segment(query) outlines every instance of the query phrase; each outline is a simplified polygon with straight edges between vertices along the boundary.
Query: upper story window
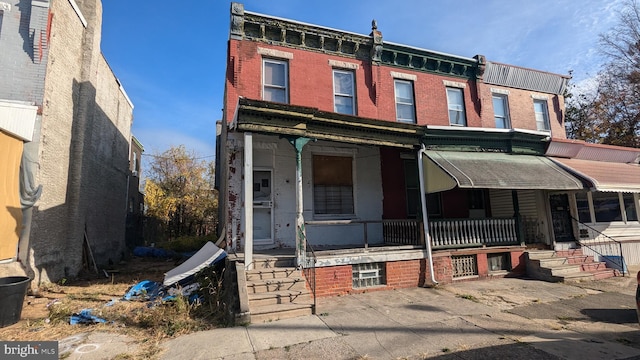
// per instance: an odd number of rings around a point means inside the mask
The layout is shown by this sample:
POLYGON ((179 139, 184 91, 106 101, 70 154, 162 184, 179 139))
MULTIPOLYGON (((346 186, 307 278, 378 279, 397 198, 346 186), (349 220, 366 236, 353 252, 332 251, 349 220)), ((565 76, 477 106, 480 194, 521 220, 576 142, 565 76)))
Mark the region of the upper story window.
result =
POLYGON ((546 100, 534 99, 534 110, 536 122, 537 130, 540 131, 550 131, 550 126, 548 113, 547 102, 546 100))
POLYGON ((414 123, 416 122, 415 115, 415 109, 413 85, 413 81, 394 79, 396 109, 397 121, 414 123))
POLYGON ((334 95, 334 112, 351 115, 356 115, 355 89, 354 73, 351 71, 333 69, 334 95))
POLYGON ((455 88, 447 87, 446 91, 447 91, 448 108, 450 125, 462 126, 466 126, 466 122, 464 102, 463 89, 459 88, 455 88))
POLYGON ((288 62, 280 60, 269 59, 265 58, 263 61, 263 100, 284 103, 288 103, 288 62))
POLYGON ((510 123, 508 107, 508 100, 507 95, 501 94, 493 94, 492 98, 493 102, 494 114, 495 124, 495 128, 508 129, 511 127, 510 123))

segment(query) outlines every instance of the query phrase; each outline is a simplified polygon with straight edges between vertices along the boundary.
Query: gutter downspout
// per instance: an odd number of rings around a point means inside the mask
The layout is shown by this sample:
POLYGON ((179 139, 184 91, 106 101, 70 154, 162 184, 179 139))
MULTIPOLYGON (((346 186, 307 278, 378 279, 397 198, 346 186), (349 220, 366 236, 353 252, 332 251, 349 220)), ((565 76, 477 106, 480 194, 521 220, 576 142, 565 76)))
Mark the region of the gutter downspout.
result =
POLYGON ((426 199, 426 188, 424 178, 424 173, 423 156, 425 153, 425 147, 423 143, 421 148, 418 152, 418 161, 419 179, 421 198, 421 209, 423 221, 423 229, 425 236, 425 240, 427 252, 429 260, 429 266, 431 281, 431 286, 437 286, 438 284, 435 278, 430 237, 428 227, 428 219, 426 199))

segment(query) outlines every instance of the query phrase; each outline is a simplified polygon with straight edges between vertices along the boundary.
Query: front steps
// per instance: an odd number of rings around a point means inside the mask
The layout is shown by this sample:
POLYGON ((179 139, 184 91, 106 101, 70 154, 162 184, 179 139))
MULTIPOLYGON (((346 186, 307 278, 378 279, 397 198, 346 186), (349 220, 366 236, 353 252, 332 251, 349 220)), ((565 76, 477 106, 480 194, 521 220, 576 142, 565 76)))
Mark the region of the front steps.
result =
POLYGON ((607 268, 605 262, 595 262, 592 256, 583 255, 582 249, 572 249, 559 251, 547 250, 533 250, 527 252, 527 275, 532 278, 553 282, 576 282, 598 280, 613 277, 618 275, 617 271, 613 269, 607 268))
POLYGON ((265 258, 254 260, 254 270, 246 270, 246 286, 249 303, 249 310, 252 323, 266 322, 313 314, 313 303, 312 296, 306 285, 302 272, 294 267, 289 259, 265 258))

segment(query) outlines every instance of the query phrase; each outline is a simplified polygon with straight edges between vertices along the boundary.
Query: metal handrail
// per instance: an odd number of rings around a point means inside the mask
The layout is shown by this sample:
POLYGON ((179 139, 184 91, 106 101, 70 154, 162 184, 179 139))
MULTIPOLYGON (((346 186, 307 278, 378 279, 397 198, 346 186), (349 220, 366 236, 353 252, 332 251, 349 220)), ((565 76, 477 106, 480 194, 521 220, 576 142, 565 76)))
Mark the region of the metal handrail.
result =
POLYGON ((298 227, 298 231, 304 239, 305 243, 305 260, 303 264, 303 271, 305 275, 305 279, 312 293, 313 299, 313 303, 312 314, 316 315, 316 307, 317 303, 316 298, 316 266, 317 258, 313 248, 304 234, 304 233, 300 227, 298 227))
POLYGON ((578 235, 578 239, 575 241, 581 246, 586 247, 603 258, 607 258, 612 263, 619 266, 620 271, 624 277, 625 275, 625 271, 623 251, 622 243, 619 241, 605 234, 589 225, 584 223, 572 216, 571 219, 577 223, 579 233, 581 229, 580 226, 581 225, 596 234, 598 236, 588 236, 596 242, 593 244, 588 244, 580 240, 580 232, 578 235), (608 244, 613 244, 617 249, 619 254, 609 254, 607 255, 603 254, 595 248, 605 246, 611 249, 613 248, 608 244), (599 241, 598 238, 606 239, 603 241, 599 241))

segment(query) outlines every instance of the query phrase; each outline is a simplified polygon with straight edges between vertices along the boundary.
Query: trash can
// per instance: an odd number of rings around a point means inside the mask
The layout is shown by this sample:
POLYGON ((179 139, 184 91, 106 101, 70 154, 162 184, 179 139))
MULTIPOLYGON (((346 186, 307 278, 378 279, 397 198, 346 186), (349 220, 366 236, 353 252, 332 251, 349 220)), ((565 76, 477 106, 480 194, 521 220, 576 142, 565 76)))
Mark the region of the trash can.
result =
POLYGON ((31 280, 30 278, 22 276, 14 276, 10 277, 4 277, 0 278, 0 328, 8 326, 16 323, 20 320, 22 308, 28 285, 31 280))

